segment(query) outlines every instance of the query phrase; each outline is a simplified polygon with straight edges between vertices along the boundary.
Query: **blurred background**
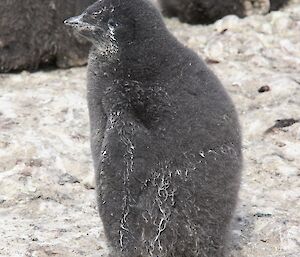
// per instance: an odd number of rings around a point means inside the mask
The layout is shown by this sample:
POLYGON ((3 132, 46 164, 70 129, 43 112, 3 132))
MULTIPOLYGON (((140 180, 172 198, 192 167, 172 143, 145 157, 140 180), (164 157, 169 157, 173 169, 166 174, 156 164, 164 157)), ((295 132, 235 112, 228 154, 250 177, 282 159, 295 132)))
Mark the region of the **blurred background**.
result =
MULTIPOLYGON (((100 219, 97 213, 92 163, 89 145, 89 130, 86 100, 86 62, 90 45, 63 25, 64 19, 81 13, 94 0, 44 0, 1 0, 0 5, 0 225, 0 256, 62 256, 106 256, 106 247, 100 219)), ((300 250, 300 55, 300 0, 238 0, 234 1, 206 0, 153 0, 154 4, 161 10, 168 28, 183 44, 191 48, 201 56, 221 80, 234 101, 238 111, 243 131, 244 168, 239 203, 234 222, 231 257, 298 257, 300 250)))

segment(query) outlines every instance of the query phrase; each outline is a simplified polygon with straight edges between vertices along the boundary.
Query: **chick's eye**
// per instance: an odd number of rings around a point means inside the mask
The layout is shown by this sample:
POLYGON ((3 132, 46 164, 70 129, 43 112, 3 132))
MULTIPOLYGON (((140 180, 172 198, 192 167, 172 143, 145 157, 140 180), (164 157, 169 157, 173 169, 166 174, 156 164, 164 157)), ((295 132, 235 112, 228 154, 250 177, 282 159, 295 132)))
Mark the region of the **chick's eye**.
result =
POLYGON ((108 26, 109 28, 113 28, 117 27, 117 23, 114 21, 116 20, 110 19, 108 21, 108 26))

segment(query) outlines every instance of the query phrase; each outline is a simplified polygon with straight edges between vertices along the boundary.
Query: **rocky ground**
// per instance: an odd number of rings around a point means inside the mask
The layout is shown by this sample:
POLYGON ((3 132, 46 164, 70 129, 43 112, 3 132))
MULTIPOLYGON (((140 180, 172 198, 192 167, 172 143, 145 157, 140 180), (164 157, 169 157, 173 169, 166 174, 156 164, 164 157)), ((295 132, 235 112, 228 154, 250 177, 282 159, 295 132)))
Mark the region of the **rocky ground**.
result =
MULTIPOLYGON (((265 16, 251 16, 245 19, 229 16, 209 26, 192 26, 179 23, 176 19, 166 20, 169 28, 184 44, 192 48, 201 55, 218 75, 234 100, 239 113, 244 135, 243 146, 245 162, 239 203, 234 226, 231 257, 298 257, 300 250, 300 65, 300 0, 295 0, 281 11, 271 13, 265 16)), ((21 256, 36 257, 53 256, 60 257, 93 256, 105 256, 106 250, 103 232, 96 208, 92 166, 89 145, 89 133, 85 95, 85 79, 86 67, 66 70, 41 71, 34 73, 4 74, 0 76, 0 256, 21 256)))

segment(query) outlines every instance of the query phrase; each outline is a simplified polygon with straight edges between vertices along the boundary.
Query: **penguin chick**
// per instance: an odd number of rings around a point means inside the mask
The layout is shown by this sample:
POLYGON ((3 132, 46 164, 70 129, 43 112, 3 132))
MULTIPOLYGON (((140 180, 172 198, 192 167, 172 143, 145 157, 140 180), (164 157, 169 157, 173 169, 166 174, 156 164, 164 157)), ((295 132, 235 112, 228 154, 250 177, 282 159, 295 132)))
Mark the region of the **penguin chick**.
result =
POLYGON ((162 257, 226 257, 226 246, 231 219, 235 209, 240 180, 242 162, 240 129, 234 105, 217 78, 201 59, 191 50, 185 47, 175 39, 167 29, 157 9, 147 0, 102 0, 95 3, 79 16, 68 19, 65 23, 73 27, 93 44, 89 57, 87 94, 91 133, 91 146, 96 176, 98 208, 112 256, 129 257, 157 256, 162 257))

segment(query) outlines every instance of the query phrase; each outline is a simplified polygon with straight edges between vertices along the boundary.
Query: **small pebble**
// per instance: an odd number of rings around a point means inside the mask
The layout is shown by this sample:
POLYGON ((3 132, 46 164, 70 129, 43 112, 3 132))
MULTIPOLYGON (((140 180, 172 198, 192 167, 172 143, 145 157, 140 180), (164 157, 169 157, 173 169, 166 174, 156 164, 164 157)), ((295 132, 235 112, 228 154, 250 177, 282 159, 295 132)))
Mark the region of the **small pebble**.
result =
POLYGON ((262 93, 267 92, 271 90, 269 86, 267 85, 265 85, 261 87, 258 89, 259 94, 260 93, 262 93))

